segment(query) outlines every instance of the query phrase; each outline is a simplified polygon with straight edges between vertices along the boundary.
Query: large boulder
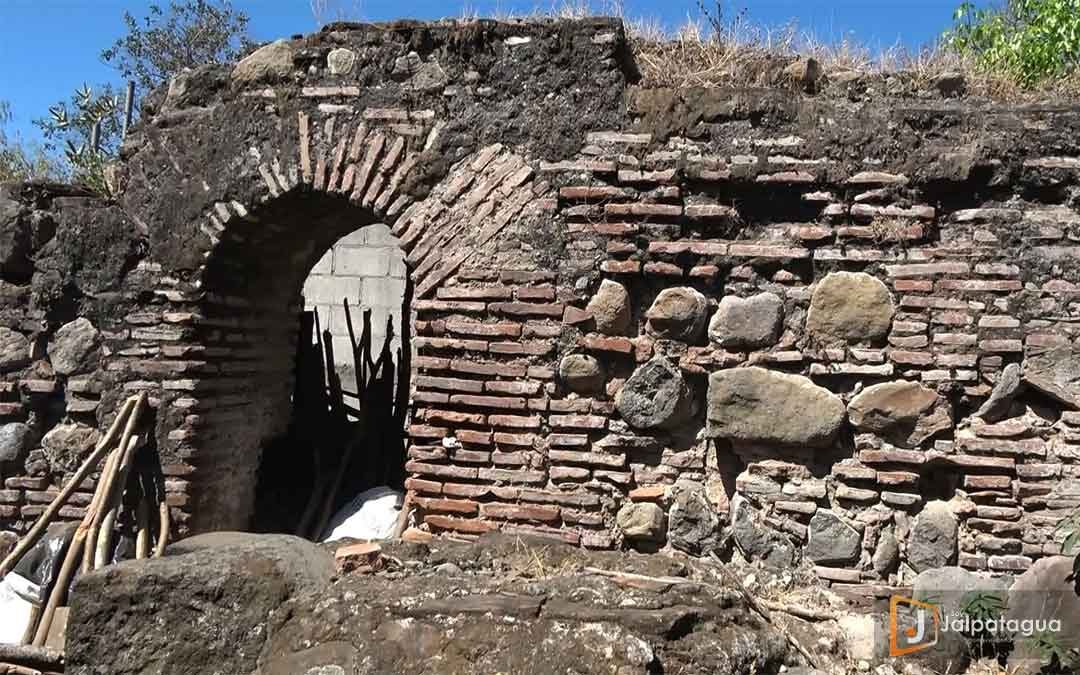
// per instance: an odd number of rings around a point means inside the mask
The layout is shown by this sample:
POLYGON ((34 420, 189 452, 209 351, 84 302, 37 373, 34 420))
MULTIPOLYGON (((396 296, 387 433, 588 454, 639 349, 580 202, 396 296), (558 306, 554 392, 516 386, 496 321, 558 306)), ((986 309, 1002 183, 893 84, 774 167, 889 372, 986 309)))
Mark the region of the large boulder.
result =
POLYGON ((958 538, 958 524, 955 516, 947 503, 942 501, 932 501, 927 503, 915 519, 910 532, 907 544, 907 561, 916 572, 921 572, 931 568, 948 566, 954 562, 957 554, 958 538))
POLYGON ((659 354, 635 370, 617 394, 615 400, 615 407, 626 422, 637 429, 670 429, 687 421, 694 413, 693 396, 678 366, 659 354))
POLYGON ((897 445, 908 448, 915 448, 935 434, 953 428, 952 411, 950 403, 935 391, 916 382, 906 381, 893 381, 867 387, 852 399, 848 407, 848 416, 853 426, 862 431, 873 432, 897 445))
POLYGON ((190 675, 216 673, 250 673, 256 669, 258 657, 268 635, 271 612, 300 591, 313 591, 328 585, 335 571, 331 554, 312 543, 294 536, 215 533, 187 539, 169 548, 166 558, 121 563, 81 576, 75 584, 67 630, 67 671, 76 675, 107 673, 114 675, 190 675))
POLYGON ((839 397, 802 376, 777 372, 757 367, 718 370, 710 375, 707 400, 708 436, 746 442, 774 443, 818 447, 827 446, 834 440, 845 419, 845 406, 839 397))
POLYGON ((606 378, 603 367, 595 357, 586 354, 574 353, 563 357, 559 365, 559 378, 569 390, 579 394, 590 396, 603 392, 606 378))
POLYGON ((751 350, 764 348, 775 344, 779 338, 783 321, 783 303, 776 294, 765 292, 744 299, 730 295, 722 298, 718 308, 709 323, 708 333, 711 341, 722 348, 736 350, 751 350))
POLYGON ((41 441, 42 447, 53 471, 70 471, 75 469, 81 461, 94 447, 100 438, 100 433, 97 429, 81 423, 64 423, 56 426, 44 435, 41 441))
POLYGON ((628 333, 631 321, 629 294, 625 286, 618 282, 605 279, 586 307, 587 312, 592 315, 597 330, 608 335, 624 335, 628 333))
POLYGON ((895 569, 899 562, 899 544, 892 528, 887 528, 879 536, 871 561, 873 568, 880 576, 885 577, 895 569))
POLYGON ((1044 352, 1028 356, 1024 363, 1023 371, 1024 381, 1031 386, 1071 408, 1080 408, 1080 345, 1063 345, 1044 352))
POLYGON ((975 414, 987 423, 993 423, 1005 418, 1008 414, 1014 400, 1022 385, 1021 366, 1016 363, 1011 363, 1003 369, 989 397, 978 410, 975 414))
POLYGON ((289 41, 282 39, 270 43, 258 49, 237 63, 234 67, 232 73, 233 80, 241 84, 251 84, 263 82, 276 82, 287 78, 293 73, 293 47, 289 41))
POLYGON ((69 375, 94 369, 100 343, 100 333, 87 318, 81 317, 62 326, 58 329, 49 343, 47 351, 51 364, 56 372, 63 375, 69 375))
POLYGON ((674 547, 692 554, 699 555, 717 544, 717 529, 719 525, 719 517, 707 496, 705 486, 700 483, 680 479, 671 489, 672 502, 668 515, 668 540, 674 547))
POLYGON ((648 320, 647 326, 649 333, 659 338, 694 342, 700 337, 705 325, 707 301, 704 295, 689 286, 664 289, 656 298, 645 315, 648 320))
POLYGON ((4 372, 17 369, 29 363, 30 359, 30 344, 28 339, 20 333, 5 327, 0 327, 0 372, 4 372))
POLYGON ((737 493, 731 501, 731 511, 732 535, 738 547, 750 560, 759 560, 770 566, 782 569, 790 568, 795 561, 795 549, 790 539, 765 524, 761 515, 747 499, 737 493))
POLYGON ((17 422, 0 425, 0 462, 12 462, 19 461, 22 457, 24 452, 29 449, 32 443, 32 432, 29 425, 17 422))
POLYGON ((833 272, 824 277, 817 285, 813 293, 807 321, 807 329, 816 342, 827 344, 875 342, 882 340, 888 333, 895 310, 890 293, 884 283, 869 274, 858 272, 833 272))
MULTIPOLYGON (((1052 634, 1064 652, 1080 649, 1080 582, 1073 577, 1074 561, 1071 556, 1054 556, 1039 559, 1027 570, 1016 579, 1009 590, 1006 619, 1039 622, 1049 632, 1049 622, 1053 619, 1060 621, 1060 629, 1052 634)), ((1033 675, 1040 672, 1041 661, 1039 652, 1030 640, 1017 640, 1008 661, 1008 672, 1020 675, 1033 675)))
POLYGON ((859 561, 862 545, 862 534, 832 511, 819 508, 810 520, 808 541, 804 552, 807 557, 817 563, 825 565, 845 565, 859 561))
POLYGON ((628 502, 621 507, 616 516, 616 525, 627 540, 656 542, 664 539, 667 526, 666 517, 662 509, 657 505, 650 502, 634 503, 628 502))

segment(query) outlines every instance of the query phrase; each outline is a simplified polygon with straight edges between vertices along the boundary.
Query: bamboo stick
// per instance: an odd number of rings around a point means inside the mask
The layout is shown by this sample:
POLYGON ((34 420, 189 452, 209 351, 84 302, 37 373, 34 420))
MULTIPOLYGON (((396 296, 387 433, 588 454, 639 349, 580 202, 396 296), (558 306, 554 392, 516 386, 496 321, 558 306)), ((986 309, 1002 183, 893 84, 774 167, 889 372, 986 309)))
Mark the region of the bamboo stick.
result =
MULTIPOLYGON (((113 501, 113 493, 118 474, 127 461, 132 450, 129 445, 142 409, 146 402, 147 396, 145 391, 139 393, 126 425, 118 447, 121 451, 120 460, 108 476, 103 475, 101 480, 104 484, 103 499, 88 530, 86 543, 87 549, 91 554, 88 558, 84 558, 83 567, 83 572, 87 572, 93 565, 93 554, 96 550, 96 545, 102 522, 113 501)), ((120 489, 122 494, 123 488, 121 484, 120 489)))
POLYGON ((145 495, 140 498, 136 513, 137 528, 135 552, 136 559, 145 559, 149 557, 150 549, 150 527, 149 522, 150 518, 149 510, 150 508, 148 500, 145 495))
POLYGON ((115 471, 114 481, 102 504, 102 508, 105 512, 99 529, 92 533, 98 540, 95 550, 94 569, 100 569, 107 564, 107 553, 112 544, 113 530, 122 501, 129 474, 134 461, 135 452, 140 445, 140 436, 132 436, 121 459, 120 465, 115 471))
POLYGON ((108 453, 113 440, 131 411, 134 401, 133 396, 124 403, 106 434, 98 443, 94 450, 37 520, 32 527, 0 565, 0 578, 4 577, 30 548, 40 539, 47 527, 78 487, 108 453))
POLYGON ((170 508, 164 500, 159 503, 159 532, 158 537, 152 557, 158 558, 162 557, 168 544, 171 524, 171 517, 170 508))
MULTIPOLYGON (((101 492, 105 476, 111 474, 115 469, 116 464, 120 459, 121 452, 119 447, 113 449, 106 461, 99 478, 90 507, 95 507, 100 503, 102 492, 101 492)), ((94 551, 84 548, 81 569, 88 571, 92 567, 94 551)), ((91 508, 88 507, 86 514, 84 514, 84 520, 91 512, 91 508)))

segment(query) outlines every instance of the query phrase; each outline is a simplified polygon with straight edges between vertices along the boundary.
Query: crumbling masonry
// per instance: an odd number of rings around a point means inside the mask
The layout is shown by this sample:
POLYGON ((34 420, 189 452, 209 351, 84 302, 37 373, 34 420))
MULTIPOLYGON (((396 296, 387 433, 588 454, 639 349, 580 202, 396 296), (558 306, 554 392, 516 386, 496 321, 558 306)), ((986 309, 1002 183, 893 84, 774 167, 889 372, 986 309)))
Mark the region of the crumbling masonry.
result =
MULTIPOLYGON (((36 517, 131 392, 149 391, 168 496, 180 533, 247 526, 262 446, 287 423, 301 288, 308 272, 337 239, 367 224, 384 223, 401 244, 413 289, 412 398, 407 471, 416 528, 472 536, 497 528, 543 534, 591 548, 672 546, 700 554, 730 538, 743 554, 782 565, 807 556, 825 579, 844 583, 895 579, 899 571, 950 563, 1012 573, 1057 550, 1052 525, 1080 501, 1080 117, 1076 108, 1006 106, 940 97, 889 97, 885 79, 846 77, 805 95, 796 81, 761 90, 642 90, 620 22, 598 19, 570 22, 332 25, 317 35, 271 43, 232 67, 205 67, 182 75, 144 102, 141 122, 124 144, 112 202, 59 186, 4 185, 0 206, 0 422, 0 527, 19 533, 36 517)), ((94 487, 88 483, 61 514, 78 519, 94 487)))

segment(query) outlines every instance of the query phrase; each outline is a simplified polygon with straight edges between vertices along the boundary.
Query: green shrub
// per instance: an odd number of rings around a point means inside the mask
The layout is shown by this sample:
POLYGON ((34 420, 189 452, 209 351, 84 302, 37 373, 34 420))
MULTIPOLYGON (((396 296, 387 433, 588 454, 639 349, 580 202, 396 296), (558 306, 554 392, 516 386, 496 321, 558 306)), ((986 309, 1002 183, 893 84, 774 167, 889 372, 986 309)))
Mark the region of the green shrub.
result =
POLYGON ((945 43, 960 53, 971 56, 991 71, 1005 74, 1027 85, 1066 75, 1080 65, 1080 0, 1009 0, 1002 9, 979 9, 971 2, 963 2, 955 12, 953 29, 944 35, 945 43))

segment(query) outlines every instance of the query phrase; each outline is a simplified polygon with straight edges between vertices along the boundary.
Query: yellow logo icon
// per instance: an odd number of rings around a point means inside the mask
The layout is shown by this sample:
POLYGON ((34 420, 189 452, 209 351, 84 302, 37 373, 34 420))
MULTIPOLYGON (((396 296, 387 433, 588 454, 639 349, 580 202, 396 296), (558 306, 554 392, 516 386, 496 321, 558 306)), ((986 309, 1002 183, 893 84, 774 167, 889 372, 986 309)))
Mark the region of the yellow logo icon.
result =
POLYGON ((892 657, 908 655, 924 650, 937 644, 940 620, 939 609, 936 605, 917 601, 903 596, 892 596, 890 600, 889 619, 889 652, 892 657))

